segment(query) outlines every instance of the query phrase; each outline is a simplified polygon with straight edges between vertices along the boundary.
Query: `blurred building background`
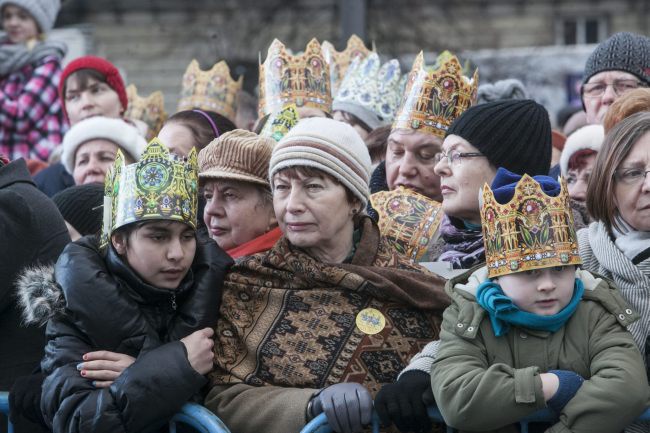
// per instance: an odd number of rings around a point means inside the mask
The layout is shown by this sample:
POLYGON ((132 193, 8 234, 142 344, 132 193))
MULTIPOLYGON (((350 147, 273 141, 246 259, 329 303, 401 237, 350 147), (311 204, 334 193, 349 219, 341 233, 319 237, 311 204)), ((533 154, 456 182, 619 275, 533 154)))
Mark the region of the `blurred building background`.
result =
POLYGON ((65 39, 71 48, 68 58, 90 53, 106 57, 121 69, 127 82, 136 84, 142 96, 158 89, 164 92, 167 111, 175 112, 183 72, 194 57, 205 69, 222 59, 227 61, 234 76, 245 75, 244 87, 253 93, 257 84, 258 61, 265 58, 268 47, 275 37, 295 51, 301 51, 312 37, 332 42, 338 49, 343 49, 349 34, 356 33, 386 58, 395 57, 400 59, 403 71, 408 71, 415 55, 422 49, 430 63, 440 51, 447 49, 479 67, 480 83, 512 77, 522 80, 533 97, 553 112, 570 102, 577 103, 576 91, 586 59, 596 43, 621 30, 650 35, 650 0, 576 0, 572 1, 554 0, 527 1, 520 0, 184 0, 65 0, 53 37, 65 39))

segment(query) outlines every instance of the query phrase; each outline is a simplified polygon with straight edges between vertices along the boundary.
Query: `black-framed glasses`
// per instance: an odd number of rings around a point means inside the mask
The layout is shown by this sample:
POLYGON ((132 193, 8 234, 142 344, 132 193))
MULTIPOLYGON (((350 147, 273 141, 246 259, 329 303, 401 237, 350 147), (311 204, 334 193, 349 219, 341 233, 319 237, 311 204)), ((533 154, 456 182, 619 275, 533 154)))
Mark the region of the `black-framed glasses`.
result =
POLYGON ((642 87, 647 87, 645 84, 637 80, 631 79, 621 79, 619 80, 614 80, 612 83, 602 82, 587 83, 582 85, 582 92, 583 96, 590 98, 600 97, 604 94, 608 86, 611 86, 617 96, 621 96, 627 92, 642 87))
POLYGON ((435 154, 434 158, 436 165, 445 158, 450 166, 454 166, 459 165, 462 159, 464 158, 485 157, 485 155, 481 153, 477 152, 468 152, 464 153, 456 151, 453 151, 449 153, 439 152, 435 154))
POLYGON ((642 183, 645 179, 650 170, 646 170, 639 168, 628 168, 626 169, 619 169, 615 171, 615 178, 620 182, 627 185, 633 185, 637 184, 642 183))

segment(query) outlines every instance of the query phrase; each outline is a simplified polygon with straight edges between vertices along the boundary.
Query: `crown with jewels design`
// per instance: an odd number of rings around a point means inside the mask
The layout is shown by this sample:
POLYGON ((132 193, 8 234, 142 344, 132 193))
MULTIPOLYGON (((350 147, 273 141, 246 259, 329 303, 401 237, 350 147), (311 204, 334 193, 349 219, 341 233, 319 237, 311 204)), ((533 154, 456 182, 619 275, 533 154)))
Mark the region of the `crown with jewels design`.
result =
POLYGON ((413 262, 417 262, 424 255, 442 220, 443 214, 440 203, 409 189, 400 187, 392 191, 383 191, 370 195, 370 202, 379 215, 379 227, 382 235, 400 255, 407 257, 413 262))
POLYGON ((147 126, 146 140, 150 140, 158 134, 168 116, 164 108, 164 97, 161 91, 156 91, 145 97, 139 96, 136 86, 132 84, 127 87, 126 91, 128 99, 128 108, 125 114, 126 118, 143 121, 147 126))
POLYGON ((491 189, 487 184, 483 187, 482 198, 481 217, 489 278, 530 270, 558 266, 577 265, 581 264, 572 212, 570 207, 567 187, 564 179, 560 179, 560 194, 556 197, 548 196, 537 181, 525 174, 516 185, 513 198, 505 205, 497 202, 491 189))
POLYGON ((346 75, 335 98, 335 103, 349 103, 358 105, 373 113, 386 124, 392 122, 402 94, 400 66, 398 60, 392 59, 381 66, 379 57, 377 53, 372 53, 363 60, 355 59, 348 70, 346 75))
POLYGON ((463 75, 463 69, 457 57, 446 51, 439 55, 435 66, 429 68, 425 66, 423 52, 418 53, 408 77, 405 91, 392 128, 397 129, 410 129, 442 137, 444 136, 451 123, 476 101, 478 85, 478 70, 474 71, 472 79, 463 75))
POLYGON ((236 81, 231 78, 230 70, 226 62, 222 60, 214 65, 210 70, 202 71, 197 60, 193 58, 183 76, 181 96, 178 106, 178 111, 197 109, 216 112, 234 122, 237 109, 237 93, 242 90, 243 82, 243 76, 239 77, 236 81))
POLYGON ((355 59, 364 60, 372 51, 366 47, 362 39, 356 35, 352 35, 347 41, 346 48, 339 53, 329 41, 323 41, 322 48, 324 57, 330 68, 330 78, 332 85, 332 94, 336 94, 339 90, 339 86, 346 75, 347 71, 349 67, 355 59))
POLYGON ((280 111, 289 103, 294 103, 299 108, 304 106, 320 109, 327 113, 331 112, 332 99, 330 85, 329 68, 323 57, 320 43, 315 39, 310 40, 302 54, 292 55, 279 40, 275 39, 269 48, 266 60, 260 66, 259 101, 259 113, 260 117, 280 111))
POLYGON ((106 246, 112 233, 117 229, 133 222, 149 220, 169 220, 183 222, 196 229, 197 219, 198 187, 198 167, 196 150, 192 149, 188 157, 179 157, 171 153, 156 137, 147 146, 138 162, 126 166, 122 152, 118 151, 114 164, 108 171, 105 179, 104 212, 101 245, 106 246))

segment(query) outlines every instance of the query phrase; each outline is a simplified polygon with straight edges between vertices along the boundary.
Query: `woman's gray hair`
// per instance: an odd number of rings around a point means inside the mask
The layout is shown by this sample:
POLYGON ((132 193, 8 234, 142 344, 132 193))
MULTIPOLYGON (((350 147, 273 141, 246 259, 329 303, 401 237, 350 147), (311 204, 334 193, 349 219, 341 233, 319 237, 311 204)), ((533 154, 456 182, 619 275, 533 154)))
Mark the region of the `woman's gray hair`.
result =
POLYGON ((484 103, 505 100, 518 100, 529 99, 528 93, 523 83, 517 79, 511 78, 490 83, 486 83, 479 86, 476 105, 484 103))

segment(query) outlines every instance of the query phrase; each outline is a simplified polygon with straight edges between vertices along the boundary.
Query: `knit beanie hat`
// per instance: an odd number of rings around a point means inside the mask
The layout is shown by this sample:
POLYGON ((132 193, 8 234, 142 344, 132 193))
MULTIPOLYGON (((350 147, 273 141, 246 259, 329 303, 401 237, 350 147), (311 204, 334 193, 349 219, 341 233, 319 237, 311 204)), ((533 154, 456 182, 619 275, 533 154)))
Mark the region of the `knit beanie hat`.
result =
POLYGON ((455 120, 447 131, 446 136, 453 135, 459 136, 466 140, 486 156, 489 162, 497 168, 502 167, 520 175, 527 174, 531 176, 547 174, 549 170, 551 159, 551 127, 548 113, 544 107, 532 100, 507 100, 487 103, 471 107, 455 120))
POLYGON ((113 142, 131 157, 135 161, 139 160, 140 156, 147 144, 146 140, 141 136, 136 128, 123 120, 98 116, 85 119, 72 126, 70 130, 65 134, 62 145, 63 149, 61 160, 67 171, 72 175, 75 164, 75 157, 77 149, 84 143, 90 140, 99 139, 105 139, 113 142))
POLYGON ((106 79, 106 83, 117 93, 121 106, 125 112, 129 104, 124 82, 117 68, 111 63, 105 59, 94 56, 84 56, 74 60, 67 65, 63 71, 60 79, 58 89, 60 100, 64 102, 62 104, 64 115, 68 118, 65 106, 65 97, 63 90, 67 78, 73 73, 82 69, 92 69, 97 71, 104 75, 106 79))
POLYGON ((92 183, 88 184, 80 185, 70 187, 55 194, 52 198, 64 219, 67 222, 77 230, 82 236, 99 233, 101 228, 103 213, 102 207, 104 198, 104 185, 97 183, 92 183))
POLYGON ((327 118, 316 117, 301 120, 276 144, 271 157, 269 171, 269 180, 277 172, 285 168, 305 166, 316 168, 332 176, 340 182, 347 188, 366 206, 370 192, 368 186, 370 174, 371 162, 367 147, 353 127, 345 123, 327 118))
POLYGON ((611 70, 623 71, 634 75, 646 84, 650 85, 650 40, 647 36, 626 32, 621 32, 615 34, 603 42, 599 44, 587 60, 584 73, 583 83, 587 83, 592 76, 603 71, 613 71, 611 70))
POLYGON ((48 33, 53 27, 61 5, 59 0, 0 0, 0 13, 5 5, 12 4, 18 6, 28 11, 38 25, 41 33, 48 33))
POLYGON ((560 158, 560 166, 562 176, 567 176, 570 161, 572 156, 577 152, 583 150, 592 150, 596 152, 600 151, 605 136, 603 125, 593 125, 585 126, 575 131, 568 137, 560 158))
POLYGON ((207 146, 198 153, 199 180, 214 179, 230 179, 256 183, 270 188, 268 176, 269 164, 275 140, 244 130, 236 129, 226 133, 215 139, 207 146))

